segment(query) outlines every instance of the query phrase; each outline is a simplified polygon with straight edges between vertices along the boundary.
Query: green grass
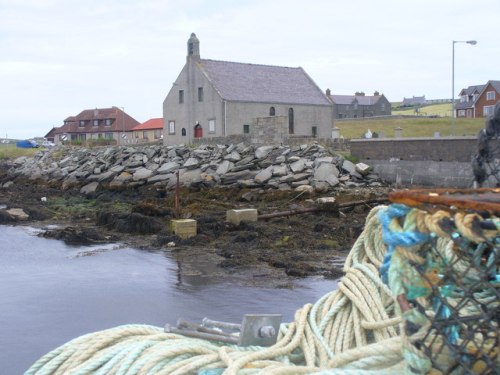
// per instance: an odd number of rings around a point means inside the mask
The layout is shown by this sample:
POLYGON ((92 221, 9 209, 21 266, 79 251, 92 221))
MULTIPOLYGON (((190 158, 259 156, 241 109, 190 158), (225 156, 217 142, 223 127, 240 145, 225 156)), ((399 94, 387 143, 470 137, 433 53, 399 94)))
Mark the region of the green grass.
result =
POLYGON ((417 113, 415 108, 394 108, 392 111, 392 115, 414 115, 433 116, 446 117, 450 117, 451 113, 451 103, 441 103, 437 104, 425 105, 419 108, 417 113))
POLYGON ((1 146, 0 147, 0 160, 7 159, 13 159, 17 158, 21 156, 32 156, 40 150, 37 148, 18 148, 14 145, 3 145, 1 146))
MULTIPOLYGON (((438 132, 443 136, 451 136, 451 117, 435 118, 421 118, 389 118, 365 120, 355 120, 357 119, 336 121, 334 125, 341 129, 340 134, 345 138, 362 138, 363 134, 369 129, 373 132, 384 133, 386 138, 390 138, 394 137, 394 129, 398 127, 402 128, 402 138, 421 137, 434 137, 434 133, 438 132)), ((461 118, 456 120, 456 129, 455 134, 458 136, 476 136, 485 124, 485 119, 481 118, 473 119, 465 119, 461 118)))

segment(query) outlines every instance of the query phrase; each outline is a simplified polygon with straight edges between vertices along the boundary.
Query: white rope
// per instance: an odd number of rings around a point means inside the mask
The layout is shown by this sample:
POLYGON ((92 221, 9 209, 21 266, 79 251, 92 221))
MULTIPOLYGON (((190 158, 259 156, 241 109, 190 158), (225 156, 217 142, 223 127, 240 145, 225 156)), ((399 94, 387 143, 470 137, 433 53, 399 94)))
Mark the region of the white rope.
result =
POLYGON ((345 275, 339 283, 338 289, 324 296, 313 305, 306 304, 296 312, 294 321, 281 326, 277 343, 271 347, 245 348, 164 333, 162 328, 141 325, 123 326, 83 336, 68 343, 42 357, 27 371, 25 375, 72 374, 187 374, 191 373, 232 375, 245 373, 278 374, 299 374, 319 372, 335 374, 334 368, 344 369, 348 373, 383 373, 402 362, 402 344, 399 332, 400 318, 396 315, 393 298, 388 287, 381 282, 378 273, 378 268, 382 263, 386 249, 382 240, 381 229, 377 216, 381 206, 369 212, 364 230, 357 240, 347 258, 344 268, 345 275))

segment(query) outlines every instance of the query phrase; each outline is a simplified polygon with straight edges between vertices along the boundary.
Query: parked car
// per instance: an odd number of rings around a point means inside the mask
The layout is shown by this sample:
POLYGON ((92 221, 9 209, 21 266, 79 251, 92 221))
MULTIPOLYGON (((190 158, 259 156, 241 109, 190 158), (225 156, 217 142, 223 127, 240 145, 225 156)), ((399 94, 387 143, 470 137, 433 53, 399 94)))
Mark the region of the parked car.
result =
POLYGON ((47 141, 43 141, 41 146, 44 147, 48 148, 56 146, 55 145, 55 143, 45 140, 47 141))
POLYGON ((16 146, 19 148, 36 148, 40 147, 36 141, 32 140, 24 140, 16 142, 16 146))

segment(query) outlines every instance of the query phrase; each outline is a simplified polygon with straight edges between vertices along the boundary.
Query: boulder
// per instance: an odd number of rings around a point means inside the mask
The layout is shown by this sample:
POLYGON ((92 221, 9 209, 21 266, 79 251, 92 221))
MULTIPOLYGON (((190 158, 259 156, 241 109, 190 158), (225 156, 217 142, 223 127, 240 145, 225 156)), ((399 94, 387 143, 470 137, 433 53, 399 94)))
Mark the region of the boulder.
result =
POLYGON ((261 171, 256 175, 254 179, 256 183, 261 184, 262 184, 270 180, 273 175, 273 167, 269 167, 261 171))
POLYGON ((29 216, 23 209, 19 208, 13 208, 6 210, 6 211, 13 220, 18 221, 25 221, 29 219, 29 216))
POLYGON ((274 146, 260 146, 262 147, 258 147, 255 151, 255 158, 259 159, 263 159, 267 157, 269 154, 274 148, 274 146))
POLYGON ((322 182, 326 182, 331 186, 335 186, 340 183, 337 177, 339 173, 337 169, 333 164, 324 163, 319 165, 314 174, 314 180, 319 182, 324 181, 322 182))
POLYGON ((156 172, 159 174, 165 174, 170 173, 178 169, 180 166, 178 163, 174 162, 167 162, 159 167, 156 172))
POLYGON ((99 189, 100 187, 100 183, 96 181, 95 181, 83 186, 80 190, 80 194, 82 194, 87 196, 95 194, 99 189))
POLYGON ((136 181, 145 180, 149 178, 153 175, 154 172, 146 168, 138 168, 133 175, 133 180, 136 181))

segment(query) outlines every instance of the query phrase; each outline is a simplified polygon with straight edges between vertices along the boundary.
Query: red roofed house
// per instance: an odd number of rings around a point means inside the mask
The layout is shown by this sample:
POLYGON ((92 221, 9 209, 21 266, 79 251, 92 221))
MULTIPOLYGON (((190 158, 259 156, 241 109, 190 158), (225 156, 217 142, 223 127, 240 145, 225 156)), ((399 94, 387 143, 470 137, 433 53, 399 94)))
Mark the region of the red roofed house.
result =
POLYGON ((141 124, 133 128, 132 129, 133 133, 133 137, 136 142, 154 142, 163 139, 163 118, 152 118, 141 124))
POLYGON ((127 114, 121 109, 117 107, 89 109, 83 111, 77 115, 66 118, 63 125, 55 130, 54 135, 54 143, 59 144, 65 141, 83 143, 90 140, 107 140, 114 144, 125 144, 133 142, 132 135, 132 128, 138 126, 139 122, 127 114))

